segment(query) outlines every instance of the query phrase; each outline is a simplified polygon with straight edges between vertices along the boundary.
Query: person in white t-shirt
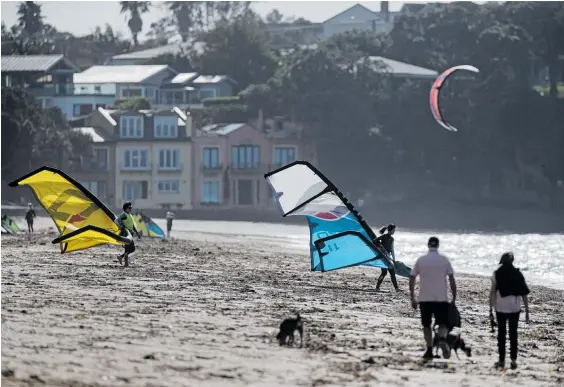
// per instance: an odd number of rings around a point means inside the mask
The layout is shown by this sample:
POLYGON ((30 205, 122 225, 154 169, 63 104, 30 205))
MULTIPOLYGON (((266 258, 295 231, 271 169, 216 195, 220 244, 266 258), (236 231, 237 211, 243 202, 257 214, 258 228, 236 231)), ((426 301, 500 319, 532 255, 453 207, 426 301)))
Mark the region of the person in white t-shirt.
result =
POLYGON ((502 255, 499 264, 501 265, 494 273, 492 277, 492 283, 490 291, 490 319, 494 319, 492 310, 495 308, 498 325, 498 345, 499 361, 494 365, 501 369, 505 368, 505 352, 506 334, 507 324, 509 327, 511 369, 517 369, 518 337, 518 323, 521 310, 521 298, 523 301, 526 313, 525 319, 528 324, 529 316, 528 295, 530 292, 523 275, 518 268, 513 266, 514 257, 512 252, 507 252, 502 255))
POLYGON ((455 304, 457 292, 453 269, 448 258, 438 253, 439 241, 437 237, 431 237, 428 242, 429 253, 418 258, 414 265, 411 273, 409 286, 410 290, 412 308, 416 310, 419 304, 426 348, 423 358, 428 360, 433 358, 432 344, 433 340, 432 321, 434 315, 436 325, 439 325, 439 347, 441 348, 444 358, 448 359, 450 356, 450 349, 446 340, 448 333, 449 305, 447 283, 447 276, 449 281, 452 294, 452 304, 455 304), (420 280, 418 301, 415 297, 414 291, 416 279, 419 275, 420 280))

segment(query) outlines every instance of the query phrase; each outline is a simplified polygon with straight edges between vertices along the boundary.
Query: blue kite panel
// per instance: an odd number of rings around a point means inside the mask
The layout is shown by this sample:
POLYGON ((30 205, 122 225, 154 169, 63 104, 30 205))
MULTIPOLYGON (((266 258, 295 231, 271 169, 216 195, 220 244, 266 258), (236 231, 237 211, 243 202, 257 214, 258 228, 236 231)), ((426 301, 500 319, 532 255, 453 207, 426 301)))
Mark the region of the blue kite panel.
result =
POLYGON ((323 266, 315 244, 316 241, 323 238, 349 231, 357 232, 365 237, 368 242, 370 238, 358 221, 354 214, 349 212, 346 216, 328 216, 336 214, 334 213, 321 213, 314 216, 308 215, 307 218, 310 230, 310 245, 311 267, 311 271, 327 271, 361 264, 376 267, 387 268, 387 265, 379 258, 380 254, 356 235, 352 234, 347 234, 335 239, 328 240, 321 252, 328 254, 323 256, 323 266))

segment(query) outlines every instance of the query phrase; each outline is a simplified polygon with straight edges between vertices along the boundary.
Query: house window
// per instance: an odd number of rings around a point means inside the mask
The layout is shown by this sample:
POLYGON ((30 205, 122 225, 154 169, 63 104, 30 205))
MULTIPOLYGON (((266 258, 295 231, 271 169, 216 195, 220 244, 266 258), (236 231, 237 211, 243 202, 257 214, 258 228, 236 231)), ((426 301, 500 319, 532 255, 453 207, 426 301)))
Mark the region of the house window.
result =
POLYGON ((154 119, 154 134, 155 138, 174 138, 178 137, 178 124, 177 126, 178 121, 177 117, 167 116, 155 116, 154 119))
POLYGON ((96 169, 99 170, 107 170, 108 168, 108 149, 104 148, 96 148, 94 149, 93 150, 93 163, 96 169))
POLYGON ((158 182, 158 189, 159 193, 164 194, 178 194, 179 192, 179 187, 180 181, 178 180, 162 180, 158 182))
POLYGON ((260 161, 260 149, 258 146, 246 145, 239 146, 232 146, 232 167, 236 169, 255 169, 259 167, 260 161))
POLYGON ((213 89, 200 89, 199 92, 199 99, 202 100, 206 98, 212 98, 216 97, 216 91, 213 89))
POLYGON ((217 205, 220 201, 219 192, 219 181, 204 181, 202 187, 202 203, 207 204, 213 203, 217 205))
POLYGON ((180 168, 180 149, 160 149, 159 152, 159 169, 169 169, 176 170, 180 168))
POLYGON ((73 115, 76 116, 80 116, 89 114, 93 111, 92 106, 91 104, 74 104, 73 107, 73 115))
POLYGON ((294 147, 275 147, 274 150, 274 161, 273 159, 274 164, 278 166, 282 166, 292 162, 296 160, 296 152, 294 147))
POLYGON ((148 159, 149 161, 148 153, 149 153, 148 149, 131 149, 123 151, 123 165, 124 169, 147 169, 149 166, 148 159))
POLYGON ((122 89, 121 92, 122 97, 124 98, 141 97, 142 95, 142 89, 140 88, 129 88, 127 89, 122 89))
POLYGON ((121 116, 120 119, 120 136, 123 138, 143 138, 143 118, 138 116, 121 116))
POLYGON ((90 192, 95 196, 102 200, 105 199, 107 194, 106 183, 105 181, 82 181, 79 183, 83 186, 90 192))
POLYGON ((204 169, 214 169, 219 167, 219 148, 215 147, 207 147, 202 149, 202 164, 204 169))
POLYGON ((123 200, 130 201, 138 199, 148 199, 148 181, 132 181, 124 180, 123 183, 123 200))

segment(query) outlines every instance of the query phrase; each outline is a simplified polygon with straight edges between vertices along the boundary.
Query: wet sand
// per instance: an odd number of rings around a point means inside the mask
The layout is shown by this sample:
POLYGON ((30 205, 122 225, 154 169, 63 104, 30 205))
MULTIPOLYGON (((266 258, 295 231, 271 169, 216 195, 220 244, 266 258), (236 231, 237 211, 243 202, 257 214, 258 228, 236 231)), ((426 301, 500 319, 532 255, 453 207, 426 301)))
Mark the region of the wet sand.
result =
POLYGON ((61 255, 57 247, 49 242, 57 235, 42 233, 30 245, 25 237, 2 237, 2 386, 224 386, 228 385, 279 386, 499 386, 555 386, 564 384, 564 304, 562 292, 532 285, 530 325, 521 321, 519 370, 500 373, 492 368, 497 356, 496 340, 488 328, 487 278, 466 276, 458 277, 463 336, 474 352, 470 360, 463 354, 425 364, 420 359, 424 348, 418 313, 410 309, 406 278, 399 279, 404 294, 396 294, 387 278, 380 293, 373 291, 379 269, 353 268, 325 274, 309 272, 309 258, 302 253, 287 253, 267 245, 255 246, 247 240, 212 235, 206 240, 140 241, 132 268, 122 268, 114 260, 121 248, 105 246, 78 253, 61 255), (295 310, 299 310, 305 321, 304 347, 282 348, 274 341, 280 321, 295 310))

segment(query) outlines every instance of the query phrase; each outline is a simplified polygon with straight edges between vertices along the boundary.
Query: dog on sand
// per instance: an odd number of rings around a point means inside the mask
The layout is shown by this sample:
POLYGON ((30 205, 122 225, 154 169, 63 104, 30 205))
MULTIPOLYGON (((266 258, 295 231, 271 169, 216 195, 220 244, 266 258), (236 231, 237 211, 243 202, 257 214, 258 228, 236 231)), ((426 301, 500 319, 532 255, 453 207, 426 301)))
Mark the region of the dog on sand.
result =
MULTIPOLYGON (((471 347, 467 345, 461 335, 457 335, 449 333, 447 337, 447 342, 449 347, 452 352, 453 349, 456 355, 457 359, 459 359, 457 351, 461 350, 469 357, 471 357, 471 347)), ((439 349, 439 337, 436 333, 433 338, 433 347, 436 351, 435 357, 440 357, 438 353, 439 349)))
POLYGON ((282 321, 280 325, 280 330, 276 337, 279 342, 280 346, 285 345, 292 346, 294 342, 294 332, 298 331, 300 335, 300 347, 304 346, 303 345, 303 321, 301 318, 299 313, 297 313, 295 318, 288 318, 282 321))

